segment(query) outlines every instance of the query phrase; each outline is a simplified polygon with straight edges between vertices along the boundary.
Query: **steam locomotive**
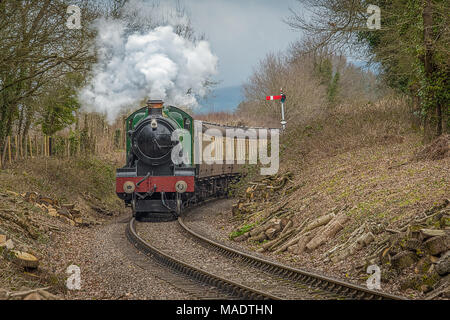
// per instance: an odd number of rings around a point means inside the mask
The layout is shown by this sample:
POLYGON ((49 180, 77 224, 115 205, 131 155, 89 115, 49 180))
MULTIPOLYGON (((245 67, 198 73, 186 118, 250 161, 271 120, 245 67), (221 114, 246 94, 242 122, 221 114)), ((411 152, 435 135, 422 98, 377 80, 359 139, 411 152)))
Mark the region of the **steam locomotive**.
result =
POLYGON ((239 178, 248 155, 256 152, 254 143, 250 143, 251 137, 226 137, 225 130, 231 127, 202 122, 195 120, 187 113, 180 109, 173 106, 166 106, 162 100, 149 100, 146 106, 131 114, 126 120, 127 139, 126 144, 126 165, 116 170, 116 192, 119 198, 132 208, 133 216, 140 221, 168 221, 176 219, 182 213, 183 208, 211 197, 226 196, 231 182, 239 178), (211 159, 203 163, 197 159, 208 146, 213 150, 211 159), (174 149, 182 155, 185 161, 174 161, 173 154, 174 149), (225 159, 225 151, 233 155, 234 160, 225 159), (220 134, 208 135, 209 129, 220 134), (182 132, 178 135, 173 135, 174 131, 182 132))

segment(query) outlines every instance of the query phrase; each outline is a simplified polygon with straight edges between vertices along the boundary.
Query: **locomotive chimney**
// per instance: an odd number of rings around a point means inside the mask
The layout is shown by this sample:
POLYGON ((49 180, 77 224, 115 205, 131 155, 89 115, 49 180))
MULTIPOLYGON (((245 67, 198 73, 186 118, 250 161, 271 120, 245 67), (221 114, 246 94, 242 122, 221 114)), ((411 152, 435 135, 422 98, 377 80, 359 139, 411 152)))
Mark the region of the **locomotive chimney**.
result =
POLYGON ((162 115, 162 109, 164 102, 161 100, 148 100, 147 105, 149 113, 149 115, 162 115))

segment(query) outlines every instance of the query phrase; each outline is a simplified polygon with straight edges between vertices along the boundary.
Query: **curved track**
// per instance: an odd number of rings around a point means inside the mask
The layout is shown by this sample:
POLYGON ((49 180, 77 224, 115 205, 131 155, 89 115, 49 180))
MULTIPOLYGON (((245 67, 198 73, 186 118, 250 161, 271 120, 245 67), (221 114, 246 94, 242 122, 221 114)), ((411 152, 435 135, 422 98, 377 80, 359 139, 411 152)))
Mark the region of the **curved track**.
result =
POLYGON ((137 234, 135 227, 136 219, 132 219, 128 225, 126 231, 127 238, 136 248, 161 264, 169 268, 175 272, 184 274, 200 282, 214 287, 227 294, 231 297, 248 300, 281 300, 281 298, 231 281, 199 269, 194 266, 178 260, 161 251, 144 240, 137 234))
POLYGON ((361 286, 341 281, 337 279, 321 275, 284 265, 245 253, 206 237, 188 227, 183 217, 180 217, 178 221, 181 227, 188 233, 195 238, 207 244, 217 251, 228 257, 237 258, 264 271, 277 275, 288 280, 297 282, 332 293, 352 299, 373 300, 404 300, 404 298, 386 293, 369 289, 361 286))
MULTIPOLYGON (((377 291, 372 290, 353 284, 344 282, 333 278, 320 275, 291 267, 257 257, 230 247, 216 241, 208 238, 188 227, 183 217, 177 221, 184 231, 198 241, 205 243, 213 249, 225 256, 232 258, 238 258, 243 262, 250 265, 289 281, 302 284, 312 288, 316 288, 326 292, 351 299, 384 300, 400 300, 404 298, 377 291)), ((148 243, 137 234, 135 226, 136 221, 133 218, 128 225, 126 231, 127 238, 136 248, 162 265, 169 268, 176 273, 182 274, 197 281, 202 284, 214 287, 220 294, 216 298, 223 298, 224 294, 228 297, 232 298, 258 300, 280 300, 283 298, 229 280, 217 275, 207 272, 187 263, 181 261, 165 253, 148 243)))

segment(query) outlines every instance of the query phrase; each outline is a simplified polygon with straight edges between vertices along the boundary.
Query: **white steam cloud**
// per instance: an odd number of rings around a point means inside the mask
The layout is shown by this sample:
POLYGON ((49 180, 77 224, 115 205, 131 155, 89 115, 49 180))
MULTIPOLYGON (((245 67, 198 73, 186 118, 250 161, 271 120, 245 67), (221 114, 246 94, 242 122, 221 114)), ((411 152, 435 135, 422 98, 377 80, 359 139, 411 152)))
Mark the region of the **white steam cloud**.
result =
POLYGON ((114 121, 122 110, 140 103, 144 98, 162 99, 166 102, 174 105, 194 108, 199 105, 195 96, 203 97, 207 92, 205 82, 217 72, 218 59, 211 51, 209 43, 205 41, 193 42, 185 39, 176 34, 171 26, 158 27, 144 34, 135 34, 127 35, 125 25, 121 21, 104 19, 97 22, 98 35, 96 40, 99 51, 99 62, 93 67, 93 77, 86 87, 79 92, 79 99, 86 110, 106 113, 109 122, 114 121))

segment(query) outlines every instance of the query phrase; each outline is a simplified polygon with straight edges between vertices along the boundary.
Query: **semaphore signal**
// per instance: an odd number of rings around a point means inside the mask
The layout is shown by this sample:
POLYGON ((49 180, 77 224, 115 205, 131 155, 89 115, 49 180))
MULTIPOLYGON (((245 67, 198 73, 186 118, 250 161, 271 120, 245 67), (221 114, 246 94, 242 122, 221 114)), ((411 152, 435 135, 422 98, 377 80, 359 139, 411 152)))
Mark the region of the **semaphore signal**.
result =
POLYGON ((281 111, 282 119, 281 123, 282 127, 282 130, 285 130, 287 122, 285 120, 284 108, 284 104, 286 100, 286 96, 283 92, 283 91, 282 87, 280 91, 281 93, 280 95, 272 96, 266 96, 266 101, 281 100, 281 111))
POLYGON ((277 95, 279 96, 267 96, 266 99, 268 101, 276 100, 280 100, 282 99, 282 95, 277 95))

